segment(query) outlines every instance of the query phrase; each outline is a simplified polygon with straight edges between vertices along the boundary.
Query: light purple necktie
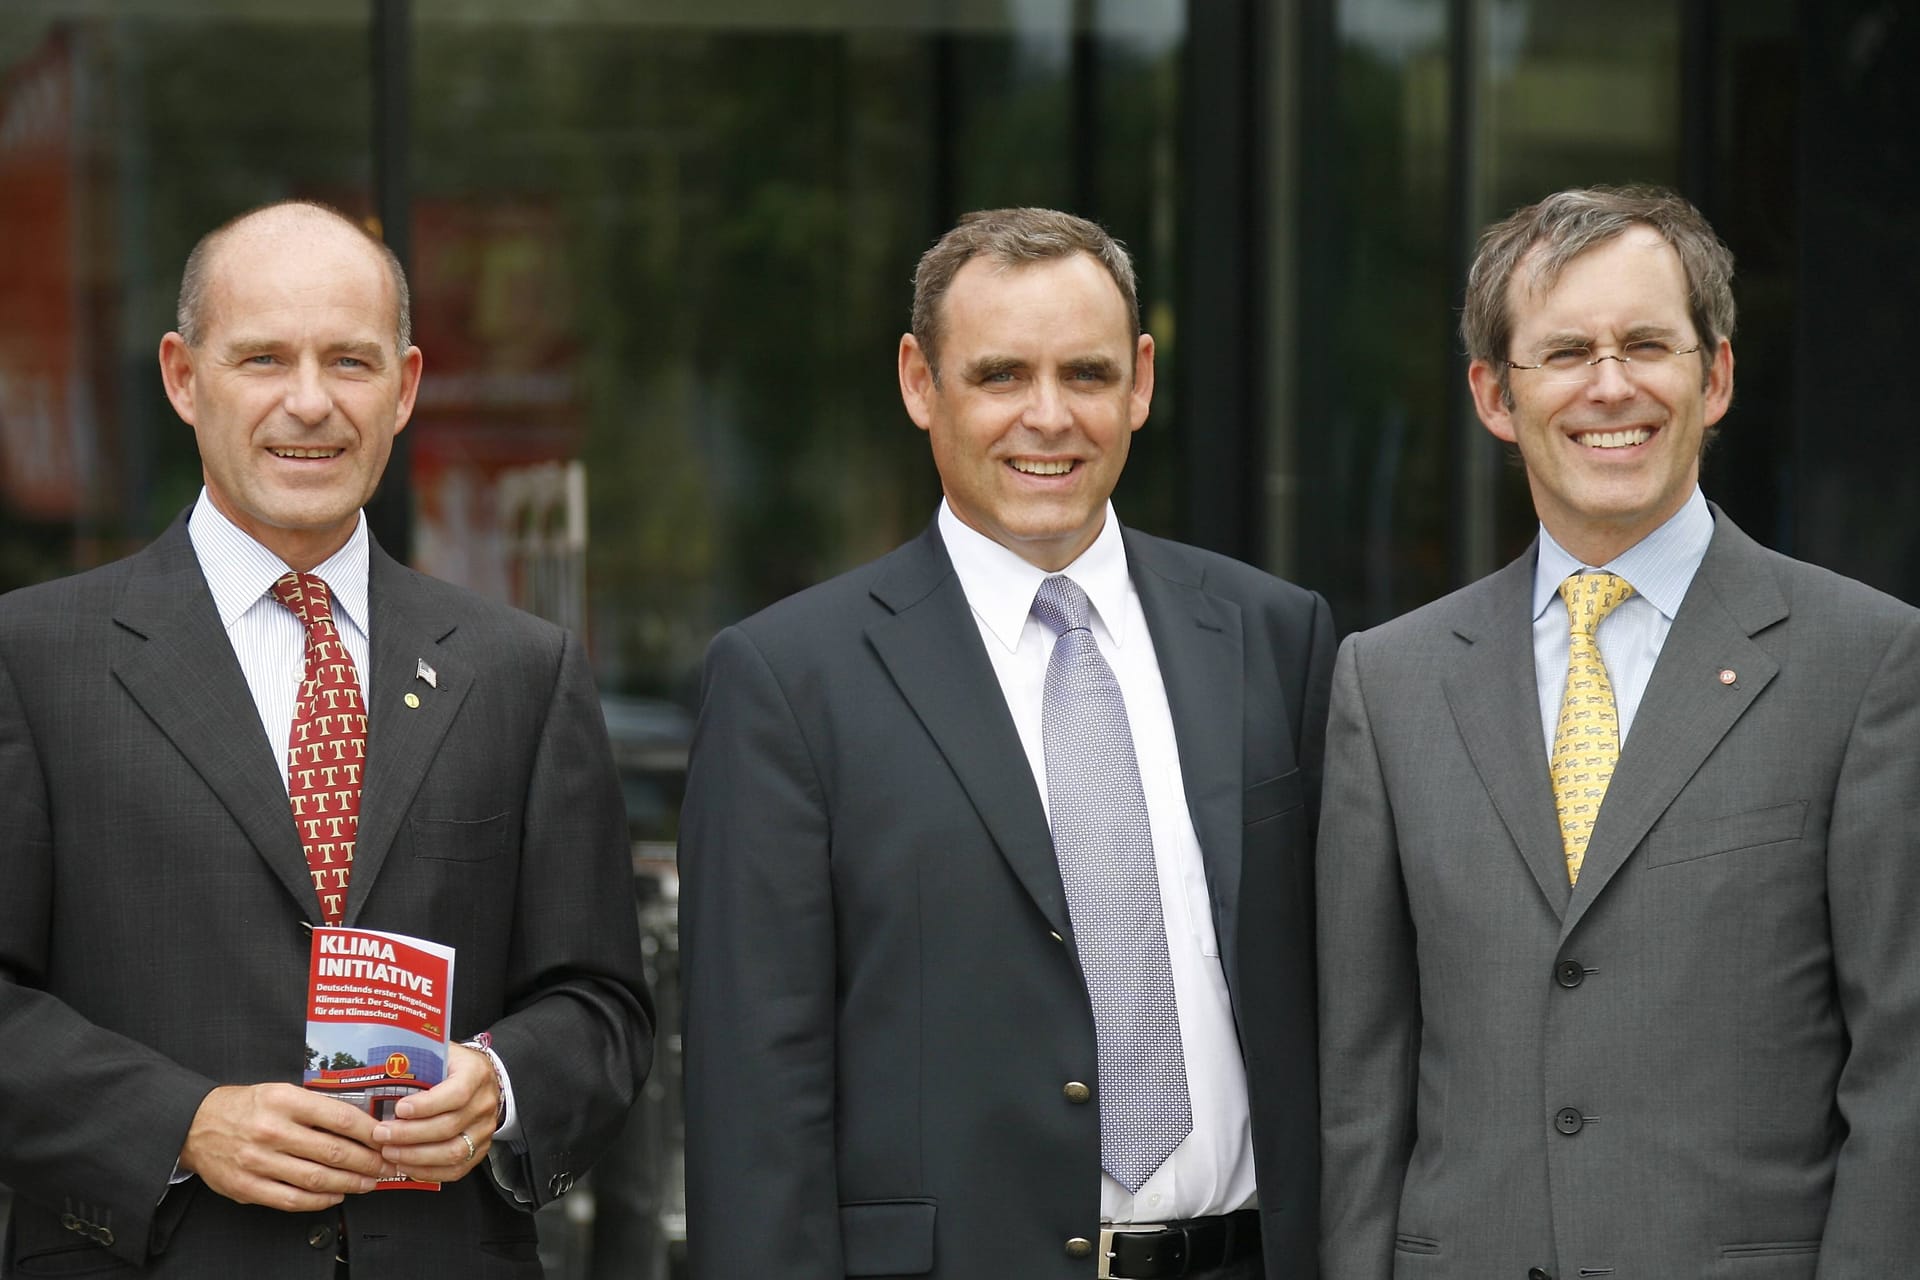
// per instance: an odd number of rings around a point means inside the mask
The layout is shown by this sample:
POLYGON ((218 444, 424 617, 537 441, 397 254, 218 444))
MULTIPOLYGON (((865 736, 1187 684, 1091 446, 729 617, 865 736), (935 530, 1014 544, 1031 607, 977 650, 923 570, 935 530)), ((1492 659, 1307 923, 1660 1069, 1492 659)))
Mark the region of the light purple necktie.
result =
POLYGON ((1031 609, 1034 616, 1058 636, 1047 670, 1043 702, 1043 736, 1052 836, 1097 1032, 1102 1167, 1130 1192, 1136 1192, 1192 1130, 1192 1112, 1149 819, 1126 708, 1119 686, 1088 627, 1090 603, 1082 588, 1063 575, 1044 579, 1031 609))

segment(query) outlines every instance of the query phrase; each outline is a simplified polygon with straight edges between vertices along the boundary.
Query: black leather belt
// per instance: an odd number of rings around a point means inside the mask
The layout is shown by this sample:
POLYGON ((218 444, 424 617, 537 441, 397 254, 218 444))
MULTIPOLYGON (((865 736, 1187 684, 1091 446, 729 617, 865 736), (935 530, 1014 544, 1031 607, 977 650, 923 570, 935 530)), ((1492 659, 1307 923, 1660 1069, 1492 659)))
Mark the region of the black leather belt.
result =
POLYGON ((1184 1277, 1223 1267, 1260 1252, 1259 1211, 1250 1209, 1226 1215, 1170 1223, 1150 1230, 1133 1230, 1123 1227, 1102 1227, 1098 1276, 1124 1280, 1160 1280, 1167 1277, 1184 1277))

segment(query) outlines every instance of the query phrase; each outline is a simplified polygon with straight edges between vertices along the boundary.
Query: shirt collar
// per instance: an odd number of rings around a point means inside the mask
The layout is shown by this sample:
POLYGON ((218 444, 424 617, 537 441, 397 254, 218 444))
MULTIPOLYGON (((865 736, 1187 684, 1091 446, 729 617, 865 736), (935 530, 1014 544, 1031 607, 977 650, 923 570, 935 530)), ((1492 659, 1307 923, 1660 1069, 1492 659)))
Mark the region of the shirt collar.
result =
POLYGON ((1601 568, 1624 579, 1668 620, 1672 621, 1705 555, 1713 533, 1714 518, 1698 485, 1680 510, 1650 534, 1603 566, 1586 566, 1557 543, 1543 525, 1540 530, 1533 594, 1533 617, 1537 620, 1557 595, 1560 584, 1568 576, 1588 568, 1601 568))
MULTIPOLYGON (((971 609, 1008 652, 1016 651, 1040 584, 1051 575, 961 521, 943 498, 938 517, 938 528, 971 609)), ((1132 589, 1121 530, 1110 502, 1106 505, 1101 530, 1092 544, 1060 573, 1071 578, 1089 596, 1097 626, 1102 625, 1116 648, 1124 644, 1127 594, 1132 589)))
MULTIPOLYGON (((284 561, 230 521, 215 505, 204 487, 189 519, 189 536, 216 605, 224 629, 229 629, 270 590, 274 582, 290 570, 284 561)), ((327 583, 335 606, 363 634, 368 634, 369 542, 364 512, 360 512, 347 543, 312 571, 327 583)))

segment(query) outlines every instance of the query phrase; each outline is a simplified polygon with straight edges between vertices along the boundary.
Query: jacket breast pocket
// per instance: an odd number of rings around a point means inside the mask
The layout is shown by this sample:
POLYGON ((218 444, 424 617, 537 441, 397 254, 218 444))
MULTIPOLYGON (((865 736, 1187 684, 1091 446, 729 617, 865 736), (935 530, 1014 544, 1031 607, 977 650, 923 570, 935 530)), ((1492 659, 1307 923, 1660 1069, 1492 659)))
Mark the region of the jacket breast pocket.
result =
POLYGON ((1818 1267, 1822 1241, 1815 1240, 1740 1243, 1723 1246, 1708 1280, 1812 1280, 1818 1267))
POLYGON ((1682 863, 1724 854, 1798 842, 1804 831, 1807 802, 1794 801, 1705 821, 1682 823, 1650 832, 1647 842, 1646 865, 1652 867, 1682 863))
POLYGON ((936 1204, 930 1200, 886 1200, 844 1203, 839 1208, 843 1260, 847 1277, 925 1274, 933 1269, 936 1204))
POLYGON ((1305 799, 1304 783, 1299 769, 1289 772, 1250 786, 1245 789, 1243 799, 1243 821, 1248 828, 1269 821, 1304 805, 1305 799))
POLYGON ((476 862, 490 860, 509 849, 512 835, 511 811, 478 819, 462 819, 415 816, 409 820, 414 856, 442 861, 476 862))

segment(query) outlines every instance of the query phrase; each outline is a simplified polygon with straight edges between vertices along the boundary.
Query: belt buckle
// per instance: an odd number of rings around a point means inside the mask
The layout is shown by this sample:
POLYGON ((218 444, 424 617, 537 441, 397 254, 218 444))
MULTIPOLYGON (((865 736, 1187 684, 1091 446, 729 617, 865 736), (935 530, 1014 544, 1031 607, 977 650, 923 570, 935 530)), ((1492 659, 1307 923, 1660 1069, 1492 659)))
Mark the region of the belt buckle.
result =
POLYGON ((1121 1225, 1103 1224, 1099 1230, 1097 1259, 1096 1280, 1126 1280, 1126 1277, 1115 1277, 1112 1268, 1114 1255, 1113 1242, 1115 1236, 1134 1234, 1153 1234, 1167 1230, 1167 1223, 1154 1223, 1140 1224, 1130 1223, 1121 1225))

